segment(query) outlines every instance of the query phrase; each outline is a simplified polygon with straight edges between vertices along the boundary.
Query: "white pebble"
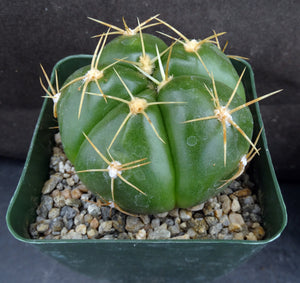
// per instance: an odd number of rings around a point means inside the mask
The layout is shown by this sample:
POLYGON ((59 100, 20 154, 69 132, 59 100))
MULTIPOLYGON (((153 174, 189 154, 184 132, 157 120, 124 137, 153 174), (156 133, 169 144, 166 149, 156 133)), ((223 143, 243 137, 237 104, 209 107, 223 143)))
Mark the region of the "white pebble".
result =
POLYGON ((231 206, 231 211, 236 212, 240 210, 241 208, 240 204, 238 200, 239 199, 235 199, 235 197, 232 201, 231 206))
POLYGON ((84 235, 86 234, 87 230, 87 228, 85 224, 81 224, 77 226, 76 226, 75 230, 76 232, 81 234, 84 235))
POLYGON ((146 233, 145 229, 141 229, 141 231, 140 229, 136 235, 136 239, 142 240, 146 239, 147 234, 146 233))
POLYGON ((187 221, 191 219, 192 217, 192 211, 189 211, 185 209, 181 209, 179 213, 180 217, 182 221, 187 221))

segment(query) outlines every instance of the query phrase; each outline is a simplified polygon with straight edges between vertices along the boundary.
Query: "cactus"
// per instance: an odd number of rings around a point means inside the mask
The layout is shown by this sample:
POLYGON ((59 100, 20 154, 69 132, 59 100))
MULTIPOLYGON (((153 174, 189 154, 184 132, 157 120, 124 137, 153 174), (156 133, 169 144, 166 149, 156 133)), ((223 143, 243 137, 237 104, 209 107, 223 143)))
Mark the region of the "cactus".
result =
POLYGON ((108 26, 108 31, 98 36, 99 40, 90 64, 75 71, 59 89, 57 82, 55 90, 43 68, 42 69, 50 88, 49 90, 41 83, 48 97, 52 98, 54 103, 53 114, 57 117, 65 153, 72 163, 84 184, 107 204, 129 214, 152 214, 168 211, 176 207, 185 208, 196 205, 217 194, 233 180, 242 174, 246 165, 259 151, 256 147, 257 140, 252 143, 253 119, 248 106, 277 92, 266 95, 252 101, 246 102, 242 79, 244 72, 239 76, 230 61, 231 56, 225 55, 217 38, 225 33, 214 34, 203 40, 190 40, 169 24, 155 16, 142 23, 138 22, 136 29, 129 29, 124 19, 124 29, 93 19, 100 24, 108 26), (180 39, 163 34, 175 40, 169 47, 163 40, 153 35, 145 33, 144 29, 161 24, 169 27, 180 39), (108 37, 113 34, 119 35, 107 44, 108 37))

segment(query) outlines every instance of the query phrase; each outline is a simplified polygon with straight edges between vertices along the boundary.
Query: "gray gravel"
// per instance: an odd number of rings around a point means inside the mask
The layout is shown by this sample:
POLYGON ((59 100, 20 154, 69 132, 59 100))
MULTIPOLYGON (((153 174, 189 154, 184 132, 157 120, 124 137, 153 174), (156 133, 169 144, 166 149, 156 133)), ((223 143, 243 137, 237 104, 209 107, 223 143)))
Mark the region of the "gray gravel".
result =
POLYGON ((64 154, 59 133, 55 135, 56 145, 53 149, 53 155, 50 162, 50 178, 46 181, 42 190, 41 202, 36 211, 37 215, 35 222, 30 225, 29 230, 31 237, 35 239, 142 239, 224 239, 249 240, 256 241, 264 238, 265 233, 262 223, 261 209, 259 205, 254 184, 249 179, 249 175, 244 173, 239 179, 232 182, 229 187, 220 194, 197 206, 187 209, 175 209, 169 212, 154 215, 128 216, 114 209, 103 205, 81 182, 73 166, 64 154))

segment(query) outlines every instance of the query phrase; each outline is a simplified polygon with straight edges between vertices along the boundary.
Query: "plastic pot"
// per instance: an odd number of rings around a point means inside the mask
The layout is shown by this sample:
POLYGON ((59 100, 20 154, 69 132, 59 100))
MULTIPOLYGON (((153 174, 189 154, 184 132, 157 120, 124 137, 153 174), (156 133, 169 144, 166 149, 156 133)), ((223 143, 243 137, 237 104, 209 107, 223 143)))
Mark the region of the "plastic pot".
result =
MULTIPOLYGON (((31 239, 28 230, 30 223, 34 222, 36 215, 35 211, 40 201, 42 186, 49 176, 49 162, 54 141, 53 135, 55 130, 50 129, 58 125, 52 114, 52 103, 51 99, 45 99, 35 130, 25 165, 17 188, 11 200, 6 217, 8 228, 16 239, 32 245, 71 268, 97 278, 110 280, 114 282, 121 280, 128 282, 168 279, 172 282, 178 282, 210 280, 230 271, 271 242, 278 238, 286 225, 287 221, 286 210, 275 174, 267 144, 264 131, 258 145, 261 149, 260 156, 253 160, 249 169, 251 178, 256 184, 259 190, 258 194, 263 213, 263 223, 266 233, 264 240, 256 241, 222 240, 35 240, 31 239)), ((61 85, 66 78, 78 68, 89 64, 91 55, 78 55, 65 58, 57 63, 52 73, 52 81, 54 77, 54 70, 57 69, 61 85)), ((232 61, 239 74, 246 66, 246 72, 243 78, 243 82, 248 99, 256 98, 256 93, 253 72, 249 63, 242 61, 232 61)), ((258 104, 250 106, 255 123, 254 137, 263 125, 258 104)))

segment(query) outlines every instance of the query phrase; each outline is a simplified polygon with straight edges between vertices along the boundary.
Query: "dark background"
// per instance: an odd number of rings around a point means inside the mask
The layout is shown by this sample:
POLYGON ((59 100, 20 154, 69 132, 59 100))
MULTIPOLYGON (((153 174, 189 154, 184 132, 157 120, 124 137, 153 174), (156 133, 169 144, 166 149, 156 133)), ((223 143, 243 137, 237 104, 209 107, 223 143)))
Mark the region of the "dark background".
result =
POLYGON ((142 21, 158 13, 161 19, 165 20, 190 38, 204 38, 212 34, 212 30, 228 32, 221 39, 222 47, 228 39, 227 54, 239 55, 248 57, 254 70, 258 95, 263 95, 278 89, 284 89, 284 91, 260 103, 271 155, 289 213, 289 223, 281 238, 229 275, 215 282, 296 282, 300 277, 299 270, 299 216, 299 187, 297 183, 300 167, 300 106, 299 83, 299 51, 300 2, 295 0, 276 1, 242 0, 215 1, 211 0, 197 1, 180 0, 172 1, 161 0, 143 1, 135 1, 55 0, 51 1, 39 0, 20 1, 14 0, 0 0, 0 7, 0 174, 1 212, 0 246, 1 252, 0 271, 3 282, 87 282, 87 278, 72 272, 28 246, 14 240, 6 229, 2 229, 5 225, 4 217, 9 200, 13 193, 20 175, 43 100, 40 96, 44 95, 39 83, 40 69, 41 62, 49 74, 56 62, 66 56, 80 53, 92 54, 97 41, 90 36, 104 32, 106 28, 87 19, 93 17, 122 27, 122 15, 130 27, 136 27, 136 16, 142 21))

